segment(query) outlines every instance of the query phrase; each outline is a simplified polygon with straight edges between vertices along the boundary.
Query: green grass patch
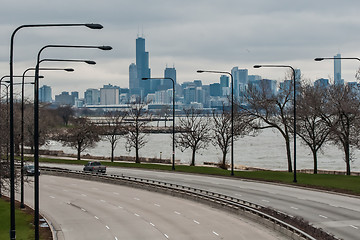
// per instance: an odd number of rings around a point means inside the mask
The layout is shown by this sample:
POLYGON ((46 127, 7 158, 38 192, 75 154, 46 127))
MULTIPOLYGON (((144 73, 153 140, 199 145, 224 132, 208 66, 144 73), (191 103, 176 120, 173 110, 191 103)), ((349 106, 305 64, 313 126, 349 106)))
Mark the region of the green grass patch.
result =
MULTIPOLYGON (((33 219, 31 215, 29 215, 18 209, 15 210, 16 232, 16 239, 21 240, 35 239, 34 238, 34 228, 32 223, 33 219)), ((5 199, 0 199, 0 239, 9 239, 10 237, 9 233, 10 227, 10 203, 4 200, 5 199)))
MULTIPOLYGON (((293 183, 293 173, 278 171, 234 171, 235 178, 241 178, 280 183, 292 185, 308 187, 357 195, 360 195, 360 177, 358 176, 337 175, 323 174, 315 174, 297 173, 297 183, 293 183)), ((230 170, 226 170, 214 167, 176 165, 176 172, 181 172, 210 175, 221 176, 226 176, 230 177, 230 170)), ((142 163, 140 164, 124 162, 117 162, 103 161, 102 164, 106 166, 136 168, 171 171, 171 165, 142 163)), ((49 158, 40 158, 40 162, 45 162, 63 164, 75 164, 84 165, 89 161, 85 160, 73 160, 49 158)), ((27 160, 32 161, 32 158, 26 158, 27 160)))

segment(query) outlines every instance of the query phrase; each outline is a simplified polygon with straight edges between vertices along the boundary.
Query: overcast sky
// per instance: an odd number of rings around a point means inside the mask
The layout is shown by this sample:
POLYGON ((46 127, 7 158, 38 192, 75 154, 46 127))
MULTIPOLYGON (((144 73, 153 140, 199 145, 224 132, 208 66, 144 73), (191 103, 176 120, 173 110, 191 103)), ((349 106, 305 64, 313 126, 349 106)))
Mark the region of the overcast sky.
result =
MULTIPOLYGON (((87 0, 2 0, 0 11, 0 68, 3 76, 9 73, 9 49, 10 37, 15 28, 24 24, 63 23, 101 23, 105 28, 101 30, 91 30, 79 27, 61 28, 23 29, 17 33, 15 40, 15 74, 21 74, 27 68, 34 67, 37 53, 42 46, 50 44, 89 45, 111 45, 114 49, 110 52, 96 50, 64 49, 58 51, 49 48, 43 52, 43 58, 88 59, 97 61, 96 65, 56 63, 43 63, 42 67, 74 67, 75 73, 43 72, 46 78, 41 83, 52 86, 54 95, 64 91, 79 91, 81 98, 86 88, 99 88, 108 83, 122 87, 128 87, 128 68, 130 63, 135 62, 135 41, 138 35, 144 36, 146 40, 146 50, 150 55, 150 65, 152 77, 163 77, 164 67, 176 65, 178 83, 200 79, 206 84, 219 81, 219 76, 212 74, 196 74, 197 69, 229 71, 235 66, 249 69, 249 73, 276 80, 283 80, 287 69, 252 69, 253 64, 285 64, 301 69, 303 76, 313 81, 319 78, 333 78, 333 61, 313 62, 314 57, 332 57, 338 53, 345 57, 360 57, 360 21, 359 14, 360 4, 359 0, 239 0, 107 0, 100 1, 87 0)), ((342 77, 347 81, 355 81, 355 74, 359 66, 360 62, 352 60, 342 60, 342 77)))

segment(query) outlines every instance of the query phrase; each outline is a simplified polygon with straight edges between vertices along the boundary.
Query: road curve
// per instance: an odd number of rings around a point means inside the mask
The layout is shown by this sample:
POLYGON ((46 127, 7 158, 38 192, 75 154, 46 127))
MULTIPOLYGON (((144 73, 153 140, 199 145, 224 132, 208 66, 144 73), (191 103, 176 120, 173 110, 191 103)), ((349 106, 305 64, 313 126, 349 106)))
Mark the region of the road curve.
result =
MULTIPOLYGON (((153 192, 115 185, 69 178, 44 175, 40 175, 40 212, 52 222, 58 239, 74 240, 85 239, 104 240, 108 239, 115 240, 128 240, 191 239, 285 239, 282 235, 241 217, 191 201, 153 192)), ((28 205, 33 206, 33 186, 31 182, 26 184, 25 201, 28 205)))
MULTIPOLYGON (((293 216, 300 216, 314 225, 327 231, 342 239, 357 240, 360 235, 360 198, 349 196, 301 188, 243 180, 227 178, 213 177, 198 175, 172 172, 152 171, 124 168, 114 168, 108 167, 107 174, 114 174, 131 176, 150 179, 183 185, 220 193, 235 197, 251 202, 276 209, 293 216)), ((73 170, 82 170, 82 166, 66 165, 61 165, 61 167, 73 170)))

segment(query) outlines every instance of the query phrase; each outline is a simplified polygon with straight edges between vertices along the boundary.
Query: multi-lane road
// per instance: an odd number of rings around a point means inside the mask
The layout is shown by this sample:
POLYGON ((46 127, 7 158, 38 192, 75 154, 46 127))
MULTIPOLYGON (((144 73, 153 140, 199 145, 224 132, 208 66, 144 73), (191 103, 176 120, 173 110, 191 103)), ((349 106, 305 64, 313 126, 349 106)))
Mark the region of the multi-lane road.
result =
MULTIPOLYGON (((119 174, 163 181, 184 185, 225 194, 258 204, 270 207, 294 216, 299 216, 303 218, 318 227, 322 228, 338 237, 345 239, 359 239, 360 233, 360 198, 350 196, 310 190, 307 189, 255 182, 236 179, 212 177, 198 175, 167 172, 147 171, 134 169, 116 168, 108 168, 108 174, 119 174)), ((68 168, 74 170, 81 170, 83 166, 75 166, 67 165, 63 168, 68 168)))
MULTIPOLYGON (((193 201, 178 198, 154 192, 116 185, 84 180, 46 175, 40 175, 40 211, 52 224, 57 239, 76 240, 82 239, 107 240, 127 240, 194 239, 204 240, 217 239, 285 239, 282 235, 241 217, 200 204, 193 201)), ((29 182, 26 186, 26 202, 31 206, 33 201, 33 185, 29 182)))

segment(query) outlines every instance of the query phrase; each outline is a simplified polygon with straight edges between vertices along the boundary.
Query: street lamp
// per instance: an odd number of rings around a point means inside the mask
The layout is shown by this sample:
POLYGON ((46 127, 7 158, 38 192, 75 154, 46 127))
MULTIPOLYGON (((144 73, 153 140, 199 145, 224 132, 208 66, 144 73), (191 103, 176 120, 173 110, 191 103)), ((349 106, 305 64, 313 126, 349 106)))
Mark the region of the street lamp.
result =
POLYGON ((173 139, 172 146, 173 150, 172 163, 172 170, 175 170, 175 80, 169 77, 165 77, 167 78, 142 78, 142 80, 160 79, 167 79, 172 81, 173 87, 173 126, 172 131, 173 139))
MULTIPOLYGON (((22 25, 16 28, 13 32, 11 36, 10 47, 10 122, 9 126, 10 136, 10 239, 12 240, 16 239, 15 224, 15 176, 14 155, 14 125, 13 102, 13 65, 14 41, 16 33, 21 29, 26 28, 31 28, 54 27, 75 27, 84 26, 91 29, 101 29, 104 27, 100 24, 92 23, 87 23, 83 24, 34 24, 22 25)), ((38 234, 35 231, 35 239, 39 238, 38 234)))
POLYGON ((222 74, 226 74, 230 76, 231 78, 231 176, 234 176, 234 89, 233 76, 230 72, 222 71, 215 71, 201 70, 197 70, 197 73, 205 73, 203 72, 209 73, 222 74))
POLYGON ((35 170, 34 177, 34 192, 35 190, 34 197, 34 208, 35 214, 34 212, 35 235, 35 239, 39 239, 39 78, 38 80, 39 72, 39 66, 41 61, 40 58, 42 51, 48 48, 76 48, 95 49, 106 50, 110 50, 113 48, 110 46, 102 46, 80 45, 46 45, 39 50, 37 57, 37 61, 35 71, 35 75, 34 98, 34 172, 35 170))
POLYGON ((330 57, 332 58, 327 57, 325 58, 317 58, 313 59, 316 61, 331 60, 339 59, 343 60, 341 59, 352 60, 356 60, 360 61, 360 58, 352 57, 344 57, 346 58, 342 57, 337 58, 335 57, 330 57))
MULTIPOLYGON (((20 208, 25 208, 24 201, 24 174, 23 170, 24 164, 24 95, 25 91, 24 88, 25 80, 25 76, 28 71, 35 70, 35 68, 27 68, 23 73, 22 78, 22 82, 20 83, 22 86, 21 105, 21 199, 20 208)), ((71 68, 42 68, 39 70, 53 71, 57 71, 57 70, 61 71, 72 72, 75 70, 71 68)), ((14 85, 17 85, 18 83, 14 83, 14 85)), ((31 83, 35 85, 35 82, 31 83)))
POLYGON ((255 65, 252 67, 256 68, 260 68, 264 67, 271 68, 289 68, 292 70, 293 76, 293 104, 294 108, 293 112, 294 118, 293 126, 294 130, 294 147, 293 145, 294 153, 294 171, 293 182, 295 183, 297 182, 296 171, 296 74, 295 70, 292 66, 286 65, 255 65))

